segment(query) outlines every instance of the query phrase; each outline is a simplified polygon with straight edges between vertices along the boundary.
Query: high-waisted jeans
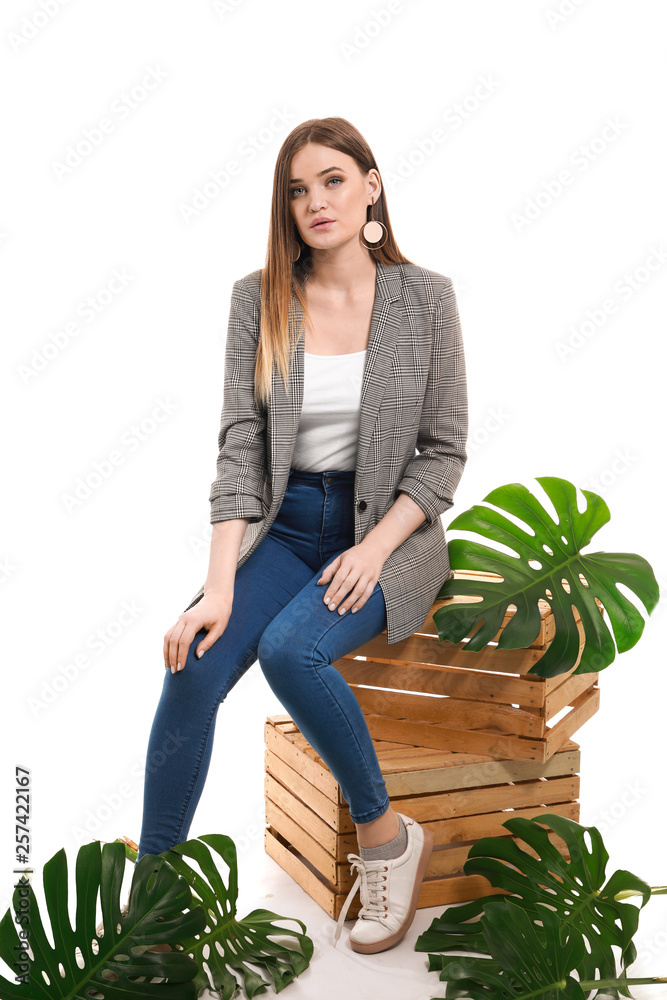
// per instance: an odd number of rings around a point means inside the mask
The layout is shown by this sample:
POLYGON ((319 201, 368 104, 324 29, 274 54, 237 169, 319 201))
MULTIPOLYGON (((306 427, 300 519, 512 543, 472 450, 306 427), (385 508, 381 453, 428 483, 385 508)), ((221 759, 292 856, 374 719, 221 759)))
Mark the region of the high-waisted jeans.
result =
MULTIPOLYGON (((161 767, 146 767, 143 819, 138 855, 159 853, 186 840, 208 771, 217 713, 231 688, 257 659, 270 686, 309 743, 324 760, 340 786, 354 822, 365 823, 382 815, 389 808, 389 798, 369 731, 357 699, 333 662, 381 633, 386 627, 386 605, 378 582, 366 603, 355 612, 332 610, 322 601, 329 584, 316 584, 324 569, 338 554, 354 545, 354 471, 303 472, 292 469, 281 508, 265 538, 236 572, 232 612, 224 632, 199 660, 194 651, 208 632, 203 628, 194 635, 182 671, 166 673, 149 740, 147 760, 156 759, 175 732, 180 738, 161 767)), ((251 733, 248 739, 262 739, 262 733, 251 733)))

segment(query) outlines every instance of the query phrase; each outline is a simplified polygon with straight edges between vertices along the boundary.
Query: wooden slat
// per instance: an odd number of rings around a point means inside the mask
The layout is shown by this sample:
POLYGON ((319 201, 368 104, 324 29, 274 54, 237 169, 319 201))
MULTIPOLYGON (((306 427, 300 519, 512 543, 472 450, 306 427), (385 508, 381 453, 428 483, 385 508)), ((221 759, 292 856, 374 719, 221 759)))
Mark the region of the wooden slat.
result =
POLYGON ((564 740, 568 738, 598 711, 600 702, 600 689, 594 686, 585 691, 571 702, 571 711, 556 723, 548 732, 545 744, 545 755, 550 756, 562 745, 564 740))
POLYGON ((451 830, 444 842, 453 843, 459 840, 470 840, 483 835, 475 832, 467 834, 466 822, 480 814, 495 813, 504 809, 514 809, 570 801, 578 797, 579 789, 579 776, 573 776, 506 784, 482 788, 413 797, 397 797, 391 801, 394 809, 412 817, 419 822, 443 821, 442 831, 451 830), (448 825, 443 822, 452 818, 457 821, 448 825))
POLYGON ((278 729, 268 722, 265 726, 265 742, 266 746, 296 770, 300 771, 307 779, 335 802, 343 802, 338 783, 324 764, 318 764, 281 735, 278 729))
MULTIPOLYGON (((400 756, 396 756, 397 751, 378 751, 378 757, 389 797, 404 796, 473 788, 552 777, 576 775, 580 769, 580 750, 574 741, 568 740, 548 761, 522 760, 497 760, 488 756, 427 749, 422 747, 401 746, 400 756)), ((322 793, 320 789, 282 759, 267 749, 266 753, 267 767, 280 781, 308 804, 322 819, 339 832, 353 832, 355 828, 350 818, 348 804, 338 805, 322 793)))
MULTIPOLYGON (((541 659, 544 651, 535 649, 501 650, 488 644, 480 651, 466 650, 464 641, 455 644, 445 640, 441 642, 436 637, 414 634, 398 642, 390 644, 386 643, 386 633, 382 633, 340 659, 364 656, 382 662, 405 664, 428 664, 494 671, 518 674, 527 674, 531 667, 541 659)), ((534 681, 538 683, 543 679, 536 676, 534 681)), ((339 659, 333 663, 339 669, 339 659)))
MULTIPOLYGON (((344 903, 344 896, 340 893, 335 893, 303 863, 299 856, 290 851, 287 842, 274 829, 268 828, 265 831, 265 851, 289 876, 315 900, 328 915, 337 920, 344 903)), ((355 913, 352 905, 349 912, 357 917, 360 907, 358 902, 355 913)))
POLYGON ((395 719, 437 723, 465 730, 492 727, 513 735, 537 739, 544 736, 546 723, 543 717, 506 705, 490 705, 484 702, 474 702, 449 697, 429 696, 411 692, 397 692, 351 685, 351 689, 365 715, 380 715, 395 719))
MULTIPOLYGON (((446 875, 459 875, 464 874, 464 865, 468 857, 471 844, 469 843, 433 851, 425 877, 436 877, 446 875)), ((560 838, 549 832, 549 839, 559 852, 563 853, 566 848, 565 842, 560 838)), ((495 833, 491 836, 501 836, 508 833, 504 828, 500 834, 495 833)), ((507 839, 517 839, 507 835, 507 839)), ((539 809, 532 813, 538 815, 539 809)), ((534 853, 527 850, 526 853, 534 853)))
MULTIPOLYGON (((317 859, 301 847, 299 837, 305 835, 316 843, 317 847, 338 860, 343 860, 347 852, 357 850, 356 834, 339 834, 331 828, 305 803, 294 795, 272 776, 265 773, 265 794, 268 806, 270 802, 280 809, 286 816, 292 831, 292 825, 297 832, 287 834, 291 842, 317 865, 317 859)), ((267 811, 267 821, 284 832, 284 825, 269 819, 267 811)))
POLYGON ((392 689, 416 691, 500 704, 527 706, 540 708, 545 704, 545 679, 500 674, 447 666, 424 665, 416 663, 381 663, 371 659, 348 659, 344 657, 334 663, 348 684, 360 684, 392 689))
POLYGON ((438 749, 452 749, 458 751, 474 751, 502 759, 514 758, 545 761, 545 743, 538 739, 531 740, 499 732, 463 730, 431 723, 425 723, 395 720, 375 715, 370 715, 365 718, 372 738, 390 739, 432 747, 438 749))
POLYGON ((339 859, 330 851, 307 832, 271 799, 266 798, 266 822, 277 831, 306 858, 311 862, 333 888, 336 884, 339 859))
MULTIPOLYGON (((402 723, 380 717, 367 716, 367 723, 375 746, 388 735, 394 735, 389 742, 403 747, 408 756, 413 749, 417 755, 429 750, 443 754, 443 766, 460 766, 461 761, 468 762, 470 755, 482 765, 482 770, 488 773, 494 762, 503 766, 512 761, 536 762, 543 765, 548 759, 543 741, 530 742, 493 731, 472 731, 447 729, 436 724, 402 723), (396 741, 396 734, 402 742, 396 741)), ((272 749, 295 770, 299 771, 333 801, 346 806, 341 790, 324 762, 299 732, 283 739, 272 727, 267 724, 266 733, 267 746, 272 749), (286 741, 299 738, 307 752, 302 752, 286 741), (315 765, 312 772, 306 763, 315 765)), ((579 750, 578 744, 566 737, 558 749, 572 748, 579 750)), ((393 767, 388 763, 384 780, 387 784, 393 780, 393 767)))
MULTIPOLYGON (((466 901, 490 894, 504 894, 503 890, 495 889, 483 876, 447 875, 438 877, 428 873, 446 868, 459 867, 466 861, 469 846, 461 845, 453 849, 459 856, 444 857, 449 851, 434 851, 418 897, 417 908, 446 905, 466 901)), ((269 826, 265 832, 265 850, 287 874, 309 894, 332 919, 337 920, 344 904, 349 888, 339 891, 334 890, 309 865, 304 857, 290 849, 289 843, 276 829, 269 826)), ((561 806, 552 806, 549 810, 579 821, 579 809, 578 802, 561 806)), ((566 859, 570 857, 566 845, 549 830, 549 839, 555 844, 566 859)), ((348 911, 348 920, 357 918, 360 907, 360 898, 358 893, 348 911)), ((523 810, 523 815, 539 815, 542 810, 523 810)), ((517 841, 527 853, 533 853, 523 841, 517 841)))
MULTIPOLYGON (((547 811, 570 815, 580 787, 579 775, 513 784, 509 783, 488 788, 413 797, 392 797, 392 807, 397 811, 410 816, 431 830, 435 844, 451 846, 463 842, 471 842, 483 836, 503 836, 506 830, 501 826, 509 816, 531 816, 547 811)), ((306 830, 307 844, 314 840, 325 849, 327 858, 344 863, 349 852, 359 853, 355 832, 346 837, 331 836, 325 845, 320 843, 310 824, 301 825, 298 819, 305 805, 287 788, 280 800, 279 812, 269 809, 270 822, 313 862, 323 855, 313 853, 312 848, 302 849, 300 840, 292 841, 291 832, 296 829, 300 838, 306 830)), ((327 878, 333 878, 331 866, 319 868, 327 878)))
MULTIPOLYGON (((488 880, 482 876, 469 876, 448 877, 423 881, 418 898, 417 908, 423 908, 463 902, 489 895, 508 895, 504 890, 492 886, 488 880)), ((342 909, 342 903, 338 909, 339 914, 342 909)))
POLYGON ((551 692, 547 697, 545 708, 545 717, 547 721, 551 719, 567 706, 572 705, 574 699, 598 682, 600 672, 591 672, 572 676, 564 683, 551 692))
POLYGON ((413 772, 401 771, 395 774, 387 773, 383 768, 383 775, 389 796, 430 793, 483 786, 511 781, 522 781, 544 777, 573 775, 580 771, 580 750, 572 751, 562 750, 554 754, 548 761, 542 762, 534 760, 494 760, 490 757, 483 763, 422 770, 413 772))
POLYGON ((325 795, 313 784, 287 764, 279 757, 267 749, 265 755, 265 764, 266 772, 279 782, 294 795, 307 804, 334 831, 338 833, 356 833, 356 827, 350 816, 349 807, 335 802, 325 795))

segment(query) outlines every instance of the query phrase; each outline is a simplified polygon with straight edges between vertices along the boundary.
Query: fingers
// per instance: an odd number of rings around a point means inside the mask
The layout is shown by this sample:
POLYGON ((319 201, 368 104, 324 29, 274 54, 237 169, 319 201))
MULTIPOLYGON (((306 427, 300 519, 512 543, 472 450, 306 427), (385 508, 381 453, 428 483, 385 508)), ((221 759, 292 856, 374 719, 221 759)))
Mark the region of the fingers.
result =
POLYGON ((194 649, 195 657, 200 658, 207 650, 211 648, 224 631, 227 626, 231 611, 231 605, 225 605, 212 616, 203 611, 196 613, 192 611, 184 612, 173 627, 165 635, 163 644, 164 664, 166 669, 170 669, 173 674, 179 672, 184 668, 191 644, 195 635, 205 629, 207 633, 194 649))
POLYGON ((336 610, 341 616, 349 610, 352 614, 358 612, 363 606, 372 594, 374 587, 374 583, 372 580, 364 587, 361 580, 349 595, 344 597, 343 602, 334 609, 329 605, 330 610, 336 610))
POLYGON ((199 658, 209 649, 210 649, 223 632, 225 628, 216 626, 216 627, 210 629, 205 639, 196 646, 195 655, 199 658))
POLYGON ((328 565, 324 569, 319 579, 316 581, 318 585, 326 583, 332 578, 341 561, 342 554, 340 554, 328 565))
POLYGON ((202 626, 195 621, 188 622, 180 618, 169 632, 165 636, 163 649, 164 653, 165 669, 171 669, 172 674, 182 670, 185 664, 191 642, 195 634, 202 626))
POLYGON ((331 611, 339 602, 351 589, 354 585, 358 577, 359 570, 352 567, 346 569, 341 565, 334 574, 330 584, 323 597, 323 602, 328 605, 331 611))
POLYGON ((373 577, 369 578, 367 574, 360 576, 353 584, 353 575, 349 573, 347 578, 331 592, 330 598, 325 594, 324 600, 330 610, 342 615, 349 609, 354 614, 364 605, 369 598, 374 588, 376 582, 373 577))

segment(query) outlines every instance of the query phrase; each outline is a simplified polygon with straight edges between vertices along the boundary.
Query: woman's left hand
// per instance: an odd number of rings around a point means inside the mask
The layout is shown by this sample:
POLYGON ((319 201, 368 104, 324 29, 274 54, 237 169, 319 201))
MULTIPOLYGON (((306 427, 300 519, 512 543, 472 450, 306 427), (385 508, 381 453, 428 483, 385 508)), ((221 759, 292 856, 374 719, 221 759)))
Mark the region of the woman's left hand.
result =
POLYGON ((385 561, 377 549, 361 542, 341 553, 325 568, 317 582, 318 585, 329 584, 323 597, 324 603, 328 604, 329 610, 337 610, 342 616, 348 609, 355 613, 364 605, 371 595, 380 576, 385 561))

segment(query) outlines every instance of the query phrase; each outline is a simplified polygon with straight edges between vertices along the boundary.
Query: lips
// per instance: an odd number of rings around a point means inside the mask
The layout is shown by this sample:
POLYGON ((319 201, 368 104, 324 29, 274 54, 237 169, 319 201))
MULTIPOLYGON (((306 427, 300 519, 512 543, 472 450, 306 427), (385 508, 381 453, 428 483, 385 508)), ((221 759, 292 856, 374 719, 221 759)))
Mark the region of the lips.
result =
POLYGON ((315 220, 311 227, 316 229, 321 228, 326 225, 334 222, 335 221, 327 218, 321 218, 323 219, 315 220))

